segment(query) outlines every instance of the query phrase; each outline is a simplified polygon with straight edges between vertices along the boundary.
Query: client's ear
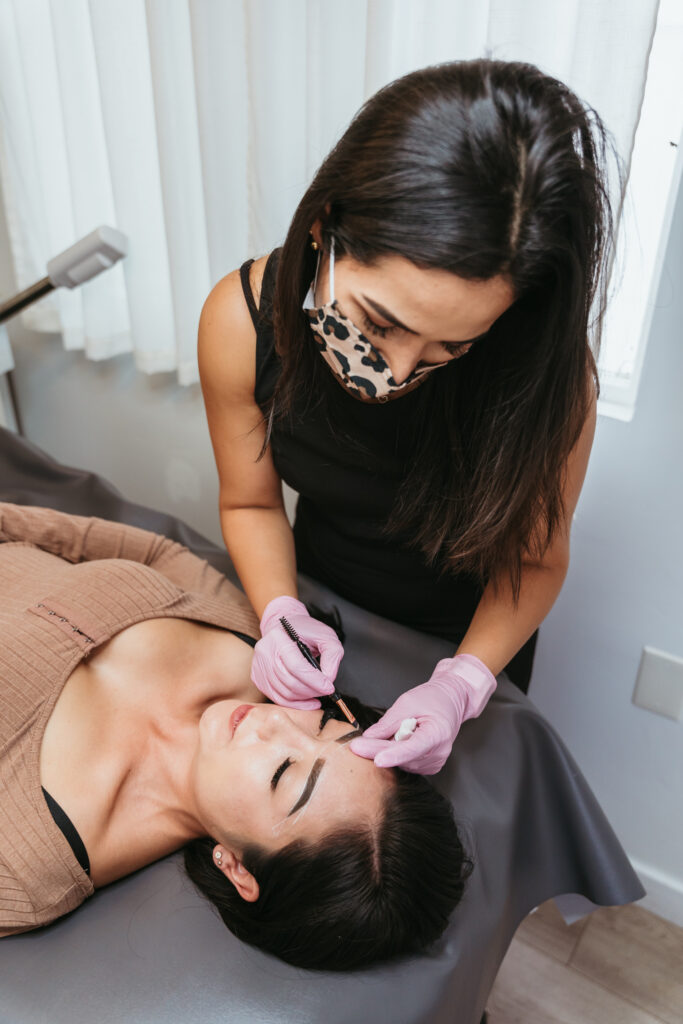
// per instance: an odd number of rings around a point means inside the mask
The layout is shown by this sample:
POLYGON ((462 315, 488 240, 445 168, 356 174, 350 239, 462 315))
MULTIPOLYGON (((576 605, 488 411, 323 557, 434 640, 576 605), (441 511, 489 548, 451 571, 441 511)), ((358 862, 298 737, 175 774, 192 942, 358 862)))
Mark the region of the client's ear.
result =
POLYGON ((221 845, 216 845, 213 850, 213 856, 214 864, 235 887, 242 898, 248 902, 255 902, 259 897, 259 885, 255 878, 244 866, 234 852, 221 845))

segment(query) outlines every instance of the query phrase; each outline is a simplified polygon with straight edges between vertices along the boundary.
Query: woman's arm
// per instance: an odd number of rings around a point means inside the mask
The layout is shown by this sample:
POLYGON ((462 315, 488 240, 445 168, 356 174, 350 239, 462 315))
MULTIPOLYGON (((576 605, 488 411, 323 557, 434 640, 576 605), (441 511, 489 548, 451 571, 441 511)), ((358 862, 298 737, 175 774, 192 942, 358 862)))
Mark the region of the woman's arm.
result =
POLYGON ((596 425, 596 402, 594 398, 590 410, 578 440, 569 456, 564 489, 565 519, 557 538, 540 560, 526 559, 523 563, 519 599, 515 603, 510 582, 507 576, 501 576, 486 587, 469 627, 456 653, 474 655, 482 661, 495 676, 499 673, 537 629, 552 607, 563 584, 569 564, 571 522, 584 480, 596 425))
MULTIPOLYGON (((207 299, 200 318, 198 346, 200 376, 210 433, 220 481, 220 520, 225 543, 246 592, 259 617, 272 599, 283 595, 297 596, 296 564, 293 534, 284 510, 282 486, 269 450, 258 460, 266 436, 263 415, 255 400, 256 335, 242 289, 238 270, 219 281, 207 299)), ((261 260, 252 266, 256 283, 260 278, 265 260, 261 260)))
POLYGON ((73 515, 47 508, 0 503, 0 542, 22 542, 31 544, 73 563, 103 559, 124 559, 150 566, 184 589, 248 607, 248 602, 242 593, 218 571, 182 545, 163 536, 135 527, 94 517, 73 515))

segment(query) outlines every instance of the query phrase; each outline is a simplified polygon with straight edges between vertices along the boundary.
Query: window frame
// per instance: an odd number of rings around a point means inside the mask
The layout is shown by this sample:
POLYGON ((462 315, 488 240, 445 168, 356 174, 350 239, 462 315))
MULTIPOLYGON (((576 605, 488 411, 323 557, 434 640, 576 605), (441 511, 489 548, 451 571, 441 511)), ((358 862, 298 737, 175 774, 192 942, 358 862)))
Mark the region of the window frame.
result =
POLYGON ((622 215, 618 230, 616 251, 598 366, 601 385, 598 414, 629 422, 634 415, 641 376, 658 296, 674 212, 683 173, 683 17, 683 6, 675 0, 661 0, 648 66, 648 71, 640 117, 635 136, 622 215))

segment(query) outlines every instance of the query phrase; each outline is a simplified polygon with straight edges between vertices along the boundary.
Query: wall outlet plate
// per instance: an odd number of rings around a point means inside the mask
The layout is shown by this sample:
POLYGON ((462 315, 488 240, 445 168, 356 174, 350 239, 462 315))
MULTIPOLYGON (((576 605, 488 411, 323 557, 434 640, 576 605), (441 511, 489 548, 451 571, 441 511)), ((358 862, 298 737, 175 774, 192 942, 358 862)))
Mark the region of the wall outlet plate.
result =
POLYGON ((683 720, 683 658, 646 646, 643 650, 633 696, 633 703, 638 706, 677 721, 683 720))

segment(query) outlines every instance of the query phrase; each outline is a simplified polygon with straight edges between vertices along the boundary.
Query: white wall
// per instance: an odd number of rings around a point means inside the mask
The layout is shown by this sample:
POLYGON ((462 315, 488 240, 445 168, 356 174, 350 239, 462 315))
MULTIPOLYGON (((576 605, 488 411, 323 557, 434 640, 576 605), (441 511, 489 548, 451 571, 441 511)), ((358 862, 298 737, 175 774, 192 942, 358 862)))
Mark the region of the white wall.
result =
POLYGON ((645 644, 683 657, 683 262, 683 188, 678 198, 655 311, 634 419, 631 424, 600 417, 592 456, 573 530, 571 567, 563 591, 540 633, 530 695, 568 743, 648 889, 651 908, 683 925, 683 725, 632 705, 631 700, 642 648, 645 644))
POLYGON ((178 515, 213 540, 221 543, 218 516, 218 490, 216 473, 199 385, 181 389, 175 382, 173 374, 146 376, 136 371, 131 356, 123 356, 101 363, 87 362, 80 353, 64 353, 58 338, 15 329, 11 333, 16 368, 14 378, 24 435, 64 463, 97 471, 134 501, 178 515))
MULTIPOLYGON (((632 706, 631 698, 642 645, 648 644, 683 657, 683 338, 683 195, 678 202, 635 418, 629 424, 600 417, 595 446, 574 529, 572 565, 565 587, 541 633, 530 694, 568 743, 625 846, 652 887, 651 907, 683 924, 683 726, 632 706)), ((64 352, 57 338, 25 332, 16 322, 11 330, 17 366, 15 378, 25 435, 63 462, 98 471, 134 500, 177 514, 211 538, 219 540, 216 478, 199 388, 178 388, 170 375, 148 378, 136 372, 128 355, 102 364, 87 362, 80 354, 64 352)), ((0 296, 11 291, 4 226, 0 222, 0 296)))

